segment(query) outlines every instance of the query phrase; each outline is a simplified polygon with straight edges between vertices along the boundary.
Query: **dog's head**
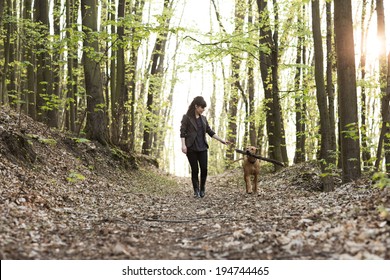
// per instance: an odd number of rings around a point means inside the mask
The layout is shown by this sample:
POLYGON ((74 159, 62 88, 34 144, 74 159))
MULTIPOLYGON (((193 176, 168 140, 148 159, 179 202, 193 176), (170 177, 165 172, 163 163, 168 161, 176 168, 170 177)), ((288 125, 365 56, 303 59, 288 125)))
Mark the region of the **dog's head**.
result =
POLYGON ((257 152, 257 148, 253 146, 247 146, 245 150, 245 151, 248 156, 253 155, 255 155, 257 152))

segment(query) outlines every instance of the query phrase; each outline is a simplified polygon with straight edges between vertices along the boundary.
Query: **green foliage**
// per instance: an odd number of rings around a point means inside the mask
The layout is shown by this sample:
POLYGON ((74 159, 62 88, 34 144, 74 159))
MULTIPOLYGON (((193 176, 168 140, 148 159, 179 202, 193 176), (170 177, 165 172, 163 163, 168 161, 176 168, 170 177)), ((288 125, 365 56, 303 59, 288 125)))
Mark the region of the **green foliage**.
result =
POLYGON ((353 139, 354 140, 358 140, 359 138, 359 129, 358 124, 354 123, 349 123, 351 124, 347 124, 345 128, 347 130, 342 131, 342 135, 343 134, 345 138, 353 139))
POLYGON ((75 183, 81 181, 83 181, 87 178, 81 174, 73 170, 71 170, 71 171, 67 178, 66 178, 68 182, 75 183))
POLYGON ((55 139, 49 138, 43 138, 38 135, 34 134, 27 134, 28 137, 32 139, 38 140, 39 143, 40 141, 40 143, 49 145, 54 146, 58 143, 57 142, 55 139))
POLYGON ((39 142, 45 144, 52 146, 54 146, 58 143, 57 142, 55 139, 45 138, 41 138, 40 137, 39 142))
POLYGON ((104 111, 105 107, 105 104, 103 103, 99 104, 98 103, 95 107, 94 111, 97 112, 104 112, 105 110, 104 111))
POLYGON ((45 105, 41 106, 41 110, 46 111, 50 111, 54 110, 59 109, 61 102, 62 102, 59 96, 52 94, 51 95, 47 94, 40 94, 40 95, 45 102, 45 105))
POLYGON ((73 141, 77 143, 87 143, 92 142, 88 139, 84 138, 72 138, 73 141))
POLYGON ((378 172, 373 175, 373 181, 375 182, 374 186, 380 189, 383 189, 387 187, 390 187, 390 179, 386 173, 380 172, 378 172))

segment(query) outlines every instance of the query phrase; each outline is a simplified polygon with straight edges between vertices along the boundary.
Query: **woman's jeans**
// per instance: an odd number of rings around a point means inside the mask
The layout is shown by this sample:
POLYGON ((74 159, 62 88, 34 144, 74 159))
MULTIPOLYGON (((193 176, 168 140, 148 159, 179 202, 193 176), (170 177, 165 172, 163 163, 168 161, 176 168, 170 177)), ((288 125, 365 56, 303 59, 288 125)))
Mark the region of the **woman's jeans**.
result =
POLYGON ((195 192, 199 192, 199 167, 200 169, 200 191, 204 192, 208 169, 208 152, 207 150, 199 152, 190 150, 188 150, 187 155, 187 157, 191 167, 191 176, 193 187, 195 192))

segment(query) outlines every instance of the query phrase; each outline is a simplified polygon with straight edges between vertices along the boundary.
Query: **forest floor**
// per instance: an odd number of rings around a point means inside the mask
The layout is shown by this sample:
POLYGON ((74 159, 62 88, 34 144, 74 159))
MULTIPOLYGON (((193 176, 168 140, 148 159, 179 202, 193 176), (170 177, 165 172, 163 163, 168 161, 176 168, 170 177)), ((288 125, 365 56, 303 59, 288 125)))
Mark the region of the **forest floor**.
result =
POLYGON ((276 173, 263 172, 259 183, 260 191, 258 195, 245 194, 241 168, 230 170, 221 175, 209 176, 205 197, 201 200, 193 197, 189 178, 178 178, 162 172, 153 166, 153 159, 127 155, 116 149, 109 148, 55 131, 7 109, 0 108, 0 259, 7 259, 246 259, 390 259, 390 187, 376 188, 369 179, 337 186, 336 190, 330 193, 321 193, 319 171, 314 163, 305 163, 286 168, 276 173))

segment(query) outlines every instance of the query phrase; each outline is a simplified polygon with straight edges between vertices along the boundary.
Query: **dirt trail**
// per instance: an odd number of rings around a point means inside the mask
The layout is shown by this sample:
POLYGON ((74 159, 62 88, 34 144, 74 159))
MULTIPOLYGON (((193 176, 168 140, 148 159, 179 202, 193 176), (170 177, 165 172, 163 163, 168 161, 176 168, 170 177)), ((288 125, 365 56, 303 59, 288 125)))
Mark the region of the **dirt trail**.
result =
POLYGON ((332 193, 320 192, 319 170, 310 162, 286 168, 276 174, 262 173, 259 195, 248 195, 244 193, 244 183, 240 169, 209 177, 204 199, 193 199, 189 178, 176 178, 163 173, 150 165, 153 159, 130 156, 112 147, 102 147, 95 143, 65 135, 25 117, 10 111, 1 110, 0 118, 0 259, 7 259, 390 259, 390 187, 380 190, 363 181, 340 186, 332 193))
POLYGON ((369 187, 344 186, 329 194, 304 190, 282 183, 283 176, 268 176, 261 184, 261 192, 258 196, 245 194, 239 176, 241 171, 237 170, 222 176, 210 177, 206 195, 203 199, 192 198, 189 178, 179 178, 178 187, 158 195, 139 193, 134 189, 118 185, 85 186, 62 195, 69 197, 62 207, 31 206, 10 202, 5 204, 8 218, 3 217, 1 259, 390 259, 390 226, 388 222, 381 220, 375 206, 385 192, 369 187))

